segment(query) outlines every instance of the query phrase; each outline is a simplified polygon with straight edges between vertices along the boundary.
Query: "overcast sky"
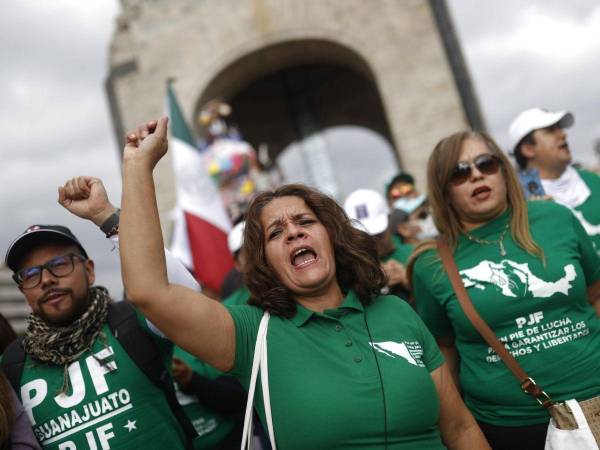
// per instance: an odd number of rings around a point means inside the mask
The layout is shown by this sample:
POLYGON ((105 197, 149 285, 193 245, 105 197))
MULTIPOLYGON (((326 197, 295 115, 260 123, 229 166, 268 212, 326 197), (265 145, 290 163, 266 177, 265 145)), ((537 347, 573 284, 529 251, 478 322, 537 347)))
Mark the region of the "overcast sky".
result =
POLYGON ((118 204, 120 200, 120 174, 117 155, 103 83, 107 73, 108 47, 118 9, 117 0, 92 0, 88 1, 64 0, 3 0, 0 21, 0 126, 2 133, 0 156, 0 216, 3 220, 0 229, 0 245, 2 260, 9 243, 32 223, 61 223, 71 227, 96 262, 98 284, 107 285, 117 297, 121 295, 120 278, 114 267, 115 256, 108 241, 94 225, 72 216, 57 203, 57 187, 75 175, 92 175, 104 179, 110 197, 118 204))
MULTIPOLYGON (((96 261, 98 283, 106 285, 117 296, 121 294, 119 276, 114 267, 115 255, 101 233, 92 225, 70 216, 56 202, 56 187, 74 175, 93 175, 104 179, 110 196, 117 204, 120 199, 120 177, 116 146, 103 86, 107 72, 108 48, 119 6, 116 0, 58 1, 4 0, 0 17, 0 128, 2 134, 0 153, 0 216, 3 220, 0 229, 0 248, 2 255, 14 237, 32 223, 63 223, 72 228, 96 261)), ((505 0, 499 2, 472 0, 450 0, 449 4, 488 127, 501 145, 507 144, 507 126, 516 113, 532 105, 555 110, 568 108, 575 114, 576 124, 568 133, 575 159, 590 164, 598 163, 593 153, 593 142, 600 137, 600 82, 600 4, 595 0, 537 1, 505 0)))

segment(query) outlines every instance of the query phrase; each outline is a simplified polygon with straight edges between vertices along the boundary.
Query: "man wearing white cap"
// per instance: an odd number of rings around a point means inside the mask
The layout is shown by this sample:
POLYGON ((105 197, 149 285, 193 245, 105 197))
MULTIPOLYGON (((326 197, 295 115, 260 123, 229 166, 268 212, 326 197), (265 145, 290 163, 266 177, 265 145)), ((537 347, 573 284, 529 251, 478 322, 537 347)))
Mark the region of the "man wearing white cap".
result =
POLYGON ((389 210, 386 200, 376 191, 365 189, 358 189, 350 194, 344 203, 344 209, 349 218, 353 220, 356 228, 365 231, 376 239, 378 252, 382 267, 388 279, 388 286, 392 294, 408 299, 406 287, 407 283, 405 268, 402 262, 405 256, 403 250, 392 240, 392 232, 389 226, 389 210))
MULTIPOLYGON (((241 251, 245 226, 245 221, 241 221, 235 225, 228 235, 228 247, 234 259, 234 269, 239 274, 243 273, 244 257, 241 251)), ((224 304, 235 305, 246 305, 250 297, 250 293, 240 278, 235 288, 231 290, 221 297, 224 304)), ((223 287, 221 292, 224 293, 223 287)))
POLYGON ((509 128, 510 144, 520 170, 537 169, 544 192, 557 202, 571 208, 592 240, 596 248, 600 253, 600 176, 588 171, 577 169, 571 166, 571 154, 564 129, 574 125, 574 115, 568 111, 551 112, 538 108, 531 108, 520 113, 512 122, 509 128))

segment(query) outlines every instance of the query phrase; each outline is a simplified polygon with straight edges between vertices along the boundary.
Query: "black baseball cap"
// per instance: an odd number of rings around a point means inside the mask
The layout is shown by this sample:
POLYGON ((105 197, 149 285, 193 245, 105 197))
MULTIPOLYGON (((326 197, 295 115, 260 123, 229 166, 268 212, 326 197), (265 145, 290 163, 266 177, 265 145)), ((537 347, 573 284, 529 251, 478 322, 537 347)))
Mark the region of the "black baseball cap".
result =
POLYGON ((84 257, 88 258, 87 253, 79 241, 71 231, 67 227, 59 225, 32 225, 25 230, 8 248, 5 258, 6 265, 15 272, 18 268, 19 264, 24 257, 31 249, 44 244, 58 242, 62 242, 76 245, 84 257))
POLYGON ((408 184, 413 185, 415 184, 414 177, 410 174, 406 172, 402 172, 397 174, 388 181, 385 186, 386 196, 389 196, 390 192, 392 188, 396 183, 400 182, 408 184))

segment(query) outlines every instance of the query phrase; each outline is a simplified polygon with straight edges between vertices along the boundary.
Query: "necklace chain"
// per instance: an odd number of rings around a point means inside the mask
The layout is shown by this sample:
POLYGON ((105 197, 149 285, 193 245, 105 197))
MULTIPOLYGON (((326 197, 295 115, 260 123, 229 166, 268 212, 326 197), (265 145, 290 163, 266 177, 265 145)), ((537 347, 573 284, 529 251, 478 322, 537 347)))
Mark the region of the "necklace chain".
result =
POLYGON ((479 244, 486 245, 499 245, 500 255, 502 256, 506 256, 506 251, 503 242, 505 236, 509 228, 509 223, 507 223, 504 229, 497 240, 488 240, 477 238, 473 236, 466 232, 465 231, 465 236, 471 241, 479 244))

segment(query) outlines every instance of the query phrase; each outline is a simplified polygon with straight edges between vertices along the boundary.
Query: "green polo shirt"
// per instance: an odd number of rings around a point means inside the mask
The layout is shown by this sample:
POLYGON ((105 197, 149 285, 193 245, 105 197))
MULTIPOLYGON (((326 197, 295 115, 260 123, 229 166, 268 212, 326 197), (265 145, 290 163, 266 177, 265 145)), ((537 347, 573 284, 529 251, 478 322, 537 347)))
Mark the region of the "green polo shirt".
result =
MULTIPOLYGON (((232 430, 234 425, 234 419, 217 413, 204 405, 201 399, 193 395, 188 395, 180 391, 176 383, 177 394, 177 398, 198 434, 198 436, 194 441, 194 450, 215 448, 232 430)), ((222 374, 222 373, 176 346, 174 350, 174 355, 184 361, 195 373, 213 380, 222 374)))
MULTIPOLYGON (((545 249, 546 264, 517 246, 508 231, 504 239, 507 255, 501 257, 498 244, 485 245, 460 237, 454 256, 464 284, 476 309, 521 365, 553 399, 560 401, 572 398, 583 400, 600 394, 600 320, 587 298, 586 287, 600 279, 600 260, 585 232, 570 210, 553 202, 536 201, 528 203, 530 229, 534 240, 545 249)), ((432 250, 421 255, 416 262, 412 282, 417 310, 436 338, 455 334, 457 348, 461 358, 460 379, 467 405, 478 420, 500 426, 525 426, 549 421, 548 413, 531 397, 522 392, 516 379, 468 321, 460 306, 436 252, 432 250)), ((502 216, 470 232, 473 237, 495 242, 505 229, 511 214, 508 210, 502 216)))
MULTIPOLYGON (((405 302, 393 296, 380 296, 365 308, 351 290, 340 307, 317 314, 299 305, 296 315, 290 319, 271 316, 267 337, 269 381, 273 422, 277 447, 283 449, 382 449, 385 444, 385 431, 387 421, 387 445, 389 449, 443 449, 438 430, 439 410, 438 395, 429 373, 443 364, 443 358, 433 338, 417 315, 405 302), (385 413, 383 398, 385 392, 385 413)), ((248 387, 257 332, 263 311, 254 306, 228 306, 236 327, 236 353, 233 374, 239 377, 243 386, 248 387)), ((255 404, 264 425, 264 409, 259 379, 255 404)))
MULTIPOLYGON (((39 363, 27 357, 21 379, 20 399, 31 420, 34 433, 44 450, 131 449, 183 449, 185 445, 184 435, 168 404, 162 391, 152 383, 130 358, 116 338, 112 334, 106 323, 101 330, 106 339, 100 336, 95 340, 90 351, 86 352, 68 367, 69 387, 65 393, 61 393, 65 374, 64 367, 39 363), (102 366, 97 359, 105 359, 108 363, 102 366)), ((160 348, 165 364, 170 368, 172 344, 165 339, 159 337, 150 331, 144 318, 138 314, 139 324, 150 332, 160 348)))
POLYGON ((250 293, 246 286, 242 285, 226 298, 221 302, 225 305, 246 305, 250 297, 250 293))
MULTIPOLYGON (((214 411, 202 404, 202 400, 192 395, 185 394, 177 389, 177 397, 195 429, 198 434, 198 436, 194 442, 194 449, 198 450, 203 449, 214 448, 232 432, 236 420, 230 416, 224 416, 214 411)), ((219 377, 222 373, 190 354, 178 347, 175 347, 175 356, 179 357, 191 367, 193 371, 203 376, 213 379, 219 377)), ((250 293, 245 285, 236 290, 223 301, 223 305, 243 305, 247 304, 250 297, 250 293)))
POLYGON ((392 239, 394 246, 394 250, 389 254, 384 256, 380 261, 386 262, 391 259, 393 259, 399 262, 404 265, 406 265, 408 260, 414 249, 414 244, 405 244, 399 236, 394 234, 392 235, 392 239))
POLYGON ((573 209, 577 212, 581 213, 583 217, 578 217, 584 226, 594 245, 598 253, 600 254, 600 176, 595 173, 578 169, 577 171, 592 193, 585 202, 573 209))

